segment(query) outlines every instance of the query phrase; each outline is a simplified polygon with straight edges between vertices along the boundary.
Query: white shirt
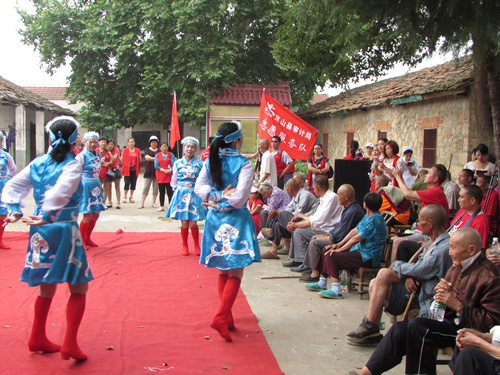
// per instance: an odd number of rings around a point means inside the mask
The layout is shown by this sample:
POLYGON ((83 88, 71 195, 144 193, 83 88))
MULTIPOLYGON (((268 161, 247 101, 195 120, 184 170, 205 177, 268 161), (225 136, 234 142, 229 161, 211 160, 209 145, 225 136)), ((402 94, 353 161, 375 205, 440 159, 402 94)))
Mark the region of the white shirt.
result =
MULTIPOLYGON (((254 176, 253 167, 252 163, 249 161, 244 164, 240 171, 238 178, 238 183, 236 187, 236 192, 232 193, 226 200, 236 209, 245 207, 251 190, 254 176)), ((210 177, 205 166, 203 166, 197 179, 194 191, 202 200, 206 201, 212 190, 210 183, 210 177)))
POLYGON ((399 160, 398 158, 397 165, 398 169, 402 172, 402 177, 407 187, 411 189, 412 186, 415 182, 417 178, 417 175, 413 176, 410 172, 410 167, 414 172, 418 173, 419 170, 418 165, 415 159, 410 159, 410 162, 414 162, 413 166, 409 167, 408 168, 407 163, 403 155, 399 160))
POLYGON ((269 173, 269 175, 264 181, 260 180, 258 181, 262 182, 268 182, 273 186, 277 186, 277 173, 275 160, 270 150, 268 150, 262 155, 261 164, 261 171, 260 169, 261 176, 266 173, 269 173))
POLYGON ((319 205, 316 210, 314 214, 309 217, 311 228, 324 231, 329 231, 335 227, 340 221, 341 215, 343 211, 344 207, 339 204, 338 198, 337 194, 330 190, 327 190, 323 197, 319 198, 319 205))

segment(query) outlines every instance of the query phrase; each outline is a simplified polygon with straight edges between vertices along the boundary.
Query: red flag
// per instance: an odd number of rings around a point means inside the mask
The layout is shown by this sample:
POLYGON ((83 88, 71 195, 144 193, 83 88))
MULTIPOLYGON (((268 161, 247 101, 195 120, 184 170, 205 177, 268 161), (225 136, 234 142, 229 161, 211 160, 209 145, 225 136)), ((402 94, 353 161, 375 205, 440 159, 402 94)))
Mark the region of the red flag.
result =
POLYGON ((174 90, 174 92, 172 110, 171 120, 170 141, 170 148, 172 149, 174 148, 177 141, 180 140, 180 134, 179 127, 177 110, 176 101, 176 95, 174 90))
POLYGON ((282 105, 272 98, 265 92, 263 92, 260 109, 258 135, 260 139, 266 138, 271 139, 272 136, 279 136, 281 140, 280 148, 288 153, 292 159, 296 159, 307 160, 314 146, 318 130, 313 127, 282 105))

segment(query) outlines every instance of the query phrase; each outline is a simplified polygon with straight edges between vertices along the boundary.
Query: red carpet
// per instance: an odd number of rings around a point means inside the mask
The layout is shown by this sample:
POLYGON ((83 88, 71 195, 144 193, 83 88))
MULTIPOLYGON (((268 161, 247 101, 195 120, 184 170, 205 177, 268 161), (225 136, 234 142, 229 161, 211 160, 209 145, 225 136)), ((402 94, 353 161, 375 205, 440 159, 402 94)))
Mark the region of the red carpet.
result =
MULTIPOLYGON (((0 250, 1 269, 0 278, 1 301, 0 318, 0 367, 5 374, 67 374, 69 369, 76 374, 141 374, 146 373, 183 374, 282 374, 280 369, 241 290, 233 309, 237 330, 232 333, 234 342, 227 344, 209 324, 217 309, 219 301, 217 286, 218 271, 198 265, 198 257, 192 255, 185 257, 180 256, 180 233, 95 233, 92 239, 101 246, 88 250, 87 255, 95 280, 91 282, 87 299, 87 307, 79 334, 79 345, 90 359, 81 363, 61 360, 59 353, 49 354, 29 353, 27 346, 33 315, 33 305, 39 288, 30 288, 19 280, 25 257, 28 235, 21 232, 6 232, 3 241, 13 247, 9 250, 0 250)), ((65 327, 65 307, 69 293, 66 285, 60 285, 48 317, 47 335, 53 342, 62 343, 65 327)))

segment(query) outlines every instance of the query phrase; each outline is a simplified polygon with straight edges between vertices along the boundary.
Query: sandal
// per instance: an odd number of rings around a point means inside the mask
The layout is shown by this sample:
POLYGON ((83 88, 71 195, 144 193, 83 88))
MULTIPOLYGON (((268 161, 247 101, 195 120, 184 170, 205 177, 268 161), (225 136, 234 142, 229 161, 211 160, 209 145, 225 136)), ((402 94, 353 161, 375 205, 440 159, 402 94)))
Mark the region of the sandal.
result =
POLYGON ((116 209, 121 209, 120 205, 118 204, 116 207, 116 209))
POLYGON ((130 204, 131 203, 135 203, 135 201, 131 196, 129 199, 130 204))
POLYGON ((122 202, 125 203, 127 202, 127 198, 125 198, 127 197, 123 198, 122 202))

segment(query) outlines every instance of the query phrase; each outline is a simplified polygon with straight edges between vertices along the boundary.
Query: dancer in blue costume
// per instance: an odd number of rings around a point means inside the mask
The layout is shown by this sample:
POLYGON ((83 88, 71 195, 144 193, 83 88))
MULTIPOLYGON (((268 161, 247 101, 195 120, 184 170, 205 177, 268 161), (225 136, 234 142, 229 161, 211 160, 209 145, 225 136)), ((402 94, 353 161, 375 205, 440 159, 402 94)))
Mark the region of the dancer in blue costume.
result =
POLYGON ((210 147, 210 157, 206 160, 195 187, 195 192, 205 201, 203 205, 210 207, 203 234, 200 264, 220 270, 218 282, 218 287, 221 303, 218 311, 211 322, 211 326, 218 331, 226 341, 232 341, 229 330, 234 329, 234 322, 232 316, 231 309, 238 293, 244 268, 254 262, 261 262, 260 253, 256 236, 256 229, 249 211, 246 206, 254 177, 252 163, 239 153, 243 140, 241 126, 238 122, 228 122, 219 126, 217 135, 210 147))
MULTIPOLYGON (((16 173, 16 166, 10 154, 3 151, 3 145, 5 136, 0 131, 0 195, 5 185, 9 179, 13 177, 16 173)), ((4 222, 8 214, 8 208, 6 204, 0 202, 0 249, 10 249, 9 246, 4 244, 2 240, 5 227, 4 222)))
POLYGON ((82 179, 83 189, 83 193, 80 200, 79 211, 83 214, 83 218, 80 224, 80 231, 85 247, 98 247, 98 245, 92 241, 90 237, 93 230, 100 215, 100 212, 106 210, 104 199, 99 180, 99 173, 102 161, 100 155, 96 150, 99 146, 99 134, 95 132, 89 132, 84 134, 85 149, 76 156, 76 160, 79 161, 83 169, 82 179))
POLYGON ((73 150, 78 132, 78 124, 72 117, 57 117, 46 125, 52 144, 47 155, 39 156, 6 184, 2 193, 2 201, 8 204, 10 213, 5 222, 14 222, 20 219, 23 215, 20 209, 21 200, 26 197, 32 188, 36 206, 34 215, 21 220, 31 226, 26 260, 21 279, 30 286, 39 286, 39 294, 34 306, 34 320, 31 334, 28 344, 30 351, 49 352, 60 351, 63 359, 73 358, 81 361, 88 357, 81 351, 77 343, 77 333, 84 314, 88 284, 93 278, 88 265, 77 222, 79 201, 82 193, 82 166, 74 157, 73 150), (45 328, 48 314, 58 283, 68 283, 71 295, 68 301, 66 314, 67 328, 62 347, 48 340, 45 328))
POLYGON ((197 139, 193 137, 185 137, 182 141, 184 156, 174 163, 171 182, 172 187, 175 191, 165 216, 177 220, 181 220, 182 255, 185 256, 189 255, 188 242, 189 229, 190 227, 195 246, 195 254, 200 256, 199 233, 197 221, 206 219, 206 210, 202 205, 202 201, 200 197, 194 193, 195 184, 203 164, 201 161, 194 156, 199 143, 197 139))

